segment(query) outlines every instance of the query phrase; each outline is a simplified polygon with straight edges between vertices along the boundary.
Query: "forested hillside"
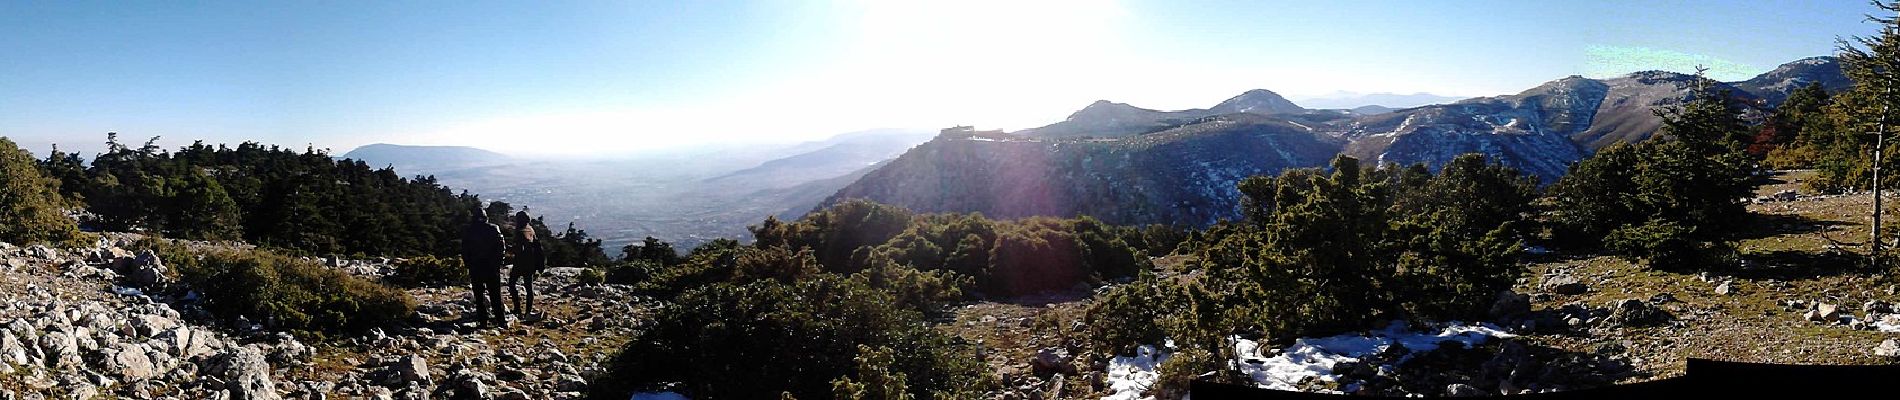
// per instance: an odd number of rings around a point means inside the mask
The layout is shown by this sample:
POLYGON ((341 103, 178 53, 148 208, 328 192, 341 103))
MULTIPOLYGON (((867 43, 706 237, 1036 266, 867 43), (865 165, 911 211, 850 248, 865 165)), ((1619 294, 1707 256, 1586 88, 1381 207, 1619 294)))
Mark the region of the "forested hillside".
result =
MULTIPOLYGON (((404 177, 396 169, 373 167, 359 160, 336 159, 320 149, 295 150, 249 142, 232 147, 198 142, 172 151, 149 142, 139 147, 126 146, 115 133, 107 135, 107 151, 89 160, 78 154, 55 151, 38 164, 59 183, 60 193, 84 206, 80 221, 89 229, 105 231, 140 231, 188 240, 240 240, 253 244, 319 255, 348 254, 379 256, 456 256, 459 231, 471 209, 478 206, 489 207, 490 217, 500 222, 514 211, 507 204, 483 205, 477 194, 455 193, 430 176, 404 177)), ((555 245, 573 244, 553 251, 563 255, 582 253, 587 245, 596 253, 600 244, 571 226, 564 232, 553 232, 537 220, 537 229, 550 237, 571 238, 555 245)), ((581 265, 577 258, 568 258, 556 265, 581 265)))

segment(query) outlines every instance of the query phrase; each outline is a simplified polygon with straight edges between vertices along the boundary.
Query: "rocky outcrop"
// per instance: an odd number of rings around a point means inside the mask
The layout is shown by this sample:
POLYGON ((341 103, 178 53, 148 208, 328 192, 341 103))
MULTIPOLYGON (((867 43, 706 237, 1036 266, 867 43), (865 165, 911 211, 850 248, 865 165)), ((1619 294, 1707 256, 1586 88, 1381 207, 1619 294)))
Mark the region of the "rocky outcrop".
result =
POLYGON ((1814 83, 1818 83, 1831 94, 1848 89, 1852 86, 1852 81, 1846 76, 1838 59, 1831 56, 1821 56, 1802 59, 1780 65, 1775 69, 1745 81, 1731 83, 1734 87, 1747 92, 1769 104, 1778 104, 1787 98, 1793 91, 1814 83))

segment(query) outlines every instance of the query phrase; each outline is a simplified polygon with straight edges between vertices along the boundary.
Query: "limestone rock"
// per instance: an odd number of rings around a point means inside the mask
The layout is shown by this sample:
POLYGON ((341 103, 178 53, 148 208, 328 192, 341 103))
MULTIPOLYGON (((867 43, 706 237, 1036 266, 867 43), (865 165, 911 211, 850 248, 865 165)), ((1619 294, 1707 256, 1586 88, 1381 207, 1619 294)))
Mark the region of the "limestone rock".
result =
POLYGON ((1588 286, 1581 282, 1581 280, 1569 274, 1560 274, 1551 276, 1545 279, 1542 287, 1549 292, 1562 295, 1576 295, 1588 292, 1588 286))
POLYGON ((1506 290, 1499 293, 1490 309, 1489 314, 1494 321, 1502 321, 1514 319, 1531 313, 1531 305, 1529 296, 1506 290))
POLYGON ((120 344, 106 364, 105 372, 112 374, 127 382, 138 382, 159 376, 160 372, 147 355, 147 349, 144 345, 120 344))
POLYGON ((1894 339, 1885 339, 1880 345, 1876 346, 1873 350, 1874 355, 1879 357, 1896 358, 1900 358, 1900 342, 1898 342, 1894 339))

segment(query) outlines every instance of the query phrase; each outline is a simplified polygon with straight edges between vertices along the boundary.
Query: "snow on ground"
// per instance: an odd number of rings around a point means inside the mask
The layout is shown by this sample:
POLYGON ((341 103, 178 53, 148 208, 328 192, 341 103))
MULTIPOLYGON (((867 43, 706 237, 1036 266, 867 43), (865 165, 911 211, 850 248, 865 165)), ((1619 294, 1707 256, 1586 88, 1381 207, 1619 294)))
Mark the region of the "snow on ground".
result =
MULTIPOLYGON (((1413 354, 1437 349, 1442 342, 1450 341, 1459 343, 1467 347, 1482 343, 1493 337, 1506 338, 1513 336, 1493 324, 1466 325, 1454 322, 1436 331, 1414 331, 1402 322, 1392 322, 1385 330, 1317 338, 1302 338, 1286 349, 1273 350, 1269 355, 1255 341, 1235 338, 1235 349, 1240 359, 1240 369, 1262 388, 1296 391, 1304 389, 1298 384, 1307 378, 1336 383, 1338 376, 1332 373, 1334 365, 1340 362, 1355 362, 1364 357, 1375 354, 1396 343, 1411 350, 1413 354)), ((1410 355, 1398 361, 1409 359, 1410 355)))
POLYGON ((1119 356, 1112 359, 1108 365, 1107 380, 1111 394, 1101 399, 1106 400, 1133 400, 1152 399, 1142 394, 1157 381, 1158 375, 1156 371, 1157 366, 1168 358, 1169 353, 1153 345, 1142 345, 1135 356, 1119 356))
POLYGON ((673 392, 641 392, 639 393, 634 393, 630 400, 689 400, 688 398, 680 394, 673 392))
POLYGON ((1889 314, 1877 319, 1872 322, 1872 326, 1879 331, 1890 333, 1900 333, 1900 314, 1889 314))
POLYGON ((139 288, 126 287, 114 285, 111 289, 113 293, 124 296, 144 296, 143 292, 139 288))

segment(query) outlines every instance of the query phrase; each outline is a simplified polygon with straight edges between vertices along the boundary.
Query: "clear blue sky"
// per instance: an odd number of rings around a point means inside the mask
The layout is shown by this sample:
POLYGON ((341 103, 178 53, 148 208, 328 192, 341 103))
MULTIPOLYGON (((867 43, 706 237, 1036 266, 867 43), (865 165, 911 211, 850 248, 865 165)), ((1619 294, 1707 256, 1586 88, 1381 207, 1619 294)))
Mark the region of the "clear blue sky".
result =
POLYGON ((1268 88, 1295 98, 1342 90, 1475 96, 1511 93, 1571 74, 1601 77, 1645 69, 1685 70, 1696 63, 1713 66, 1716 79, 1739 80, 1798 58, 1832 53, 1834 37, 1874 33, 1862 17, 1875 9, 1859 1, 1152 1, 973 1, 932 3, 887 1, 487 2, 457 1, 349 2, 129 2, 13 1, 0 3, 0 134, 33 146, 53 142, 94 150, 107 130, 138 139, 161 134, 169 146, 200 138, 215 142, 254 141, 345 150, 367 143, 462 144, 526 153, 597 153, 637 151, 740 140, 788 142, 877 127, 934 128, 958 123, 1013 130, 1052 122, 1098 98, 1163 109, 1203 107, 1250 88, 1268 88))

